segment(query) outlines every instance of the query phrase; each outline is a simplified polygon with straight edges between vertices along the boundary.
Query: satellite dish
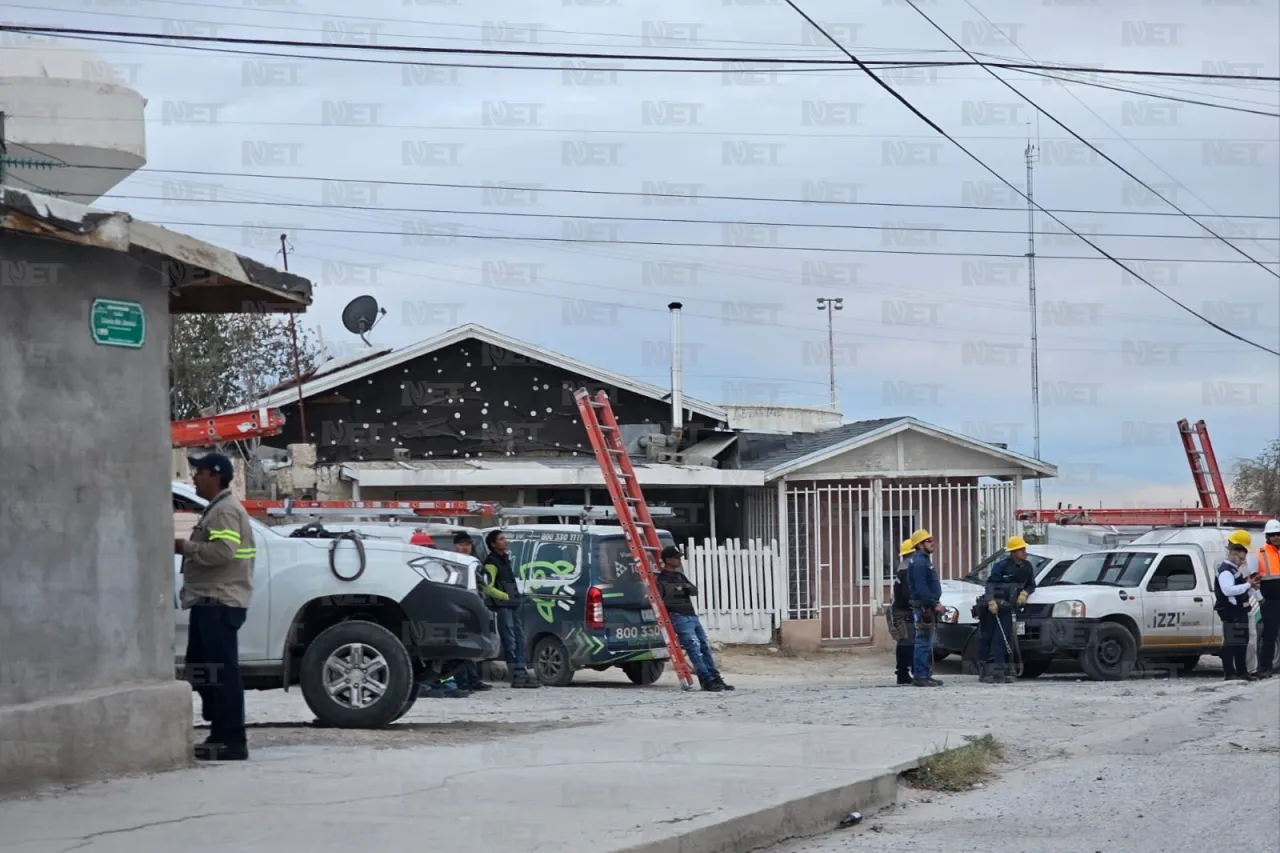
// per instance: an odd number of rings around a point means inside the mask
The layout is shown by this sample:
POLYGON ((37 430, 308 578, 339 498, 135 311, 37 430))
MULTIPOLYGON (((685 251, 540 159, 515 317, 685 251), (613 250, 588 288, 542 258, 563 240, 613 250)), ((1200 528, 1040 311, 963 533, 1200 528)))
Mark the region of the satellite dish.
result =
POLYGON ((347 331, 359 336, 367 346, 371 346, 365 335, 374 328, 380 317, 386 313, 385 309, 380 309, 374 296, 362 295, 351 301, 344 309, 342 315, 342 322, 347 331))

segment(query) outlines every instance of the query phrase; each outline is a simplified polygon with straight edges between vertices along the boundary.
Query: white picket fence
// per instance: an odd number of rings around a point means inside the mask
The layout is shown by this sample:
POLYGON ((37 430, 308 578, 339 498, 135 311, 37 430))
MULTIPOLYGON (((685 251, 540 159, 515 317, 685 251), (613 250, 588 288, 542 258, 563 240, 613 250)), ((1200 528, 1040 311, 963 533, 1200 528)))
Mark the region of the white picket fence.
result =
POLYGON ((686 550, 685 573, 700 590, 696 606, 710 640, 738 644, 767 644, 772 641, 785 615, 787 604, 787 581, 777 541, 751 540, 745 543, 734 539, 718 545, 708 538, 700 544, 690 539, 686 550))

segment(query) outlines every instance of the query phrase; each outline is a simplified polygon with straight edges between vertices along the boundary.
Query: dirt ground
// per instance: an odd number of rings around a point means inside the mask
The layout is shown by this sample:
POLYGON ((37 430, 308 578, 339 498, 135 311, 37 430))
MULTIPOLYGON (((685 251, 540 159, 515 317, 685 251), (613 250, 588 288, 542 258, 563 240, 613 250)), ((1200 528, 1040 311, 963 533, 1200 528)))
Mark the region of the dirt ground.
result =
MULTIPOLYGON (((1204 658, 1201 671, 1185 677, 1104 683, 1088 682, 1076 666, 1061 663, 1043 677, 993 689, 962 673, 955 657, 938 663, 934 671, 947 685, 937 692, 894 687, 892 654, 872 648, 792 654, 768 647, 728 647, 716 651, 717 662, 727 681, 738 689, 730 693, 683 692, 669 670, 651 687, 636 687, 618 671, 579 671, 570 687, 515 691, 496 679, 493 690, 458 699, 419 699, 400 722, 380 731, 319 728, 298 689, 249 692, 245 701, 251 748, 327 744, 392 748, 434 744, 450 745, 490 741, 541 730, 589 725, 625 716, 850 725, 897 723, 906 712, 934 725, 961 728, 990 723, 1022 730, 1056 728, 1067 731, 1113 715, 1121 718, 1184 699, 1220 684, 1221 671, 1215 658, 1204 658)), ((207 736, 193 696, 193 715, 197 740, 207 736)))

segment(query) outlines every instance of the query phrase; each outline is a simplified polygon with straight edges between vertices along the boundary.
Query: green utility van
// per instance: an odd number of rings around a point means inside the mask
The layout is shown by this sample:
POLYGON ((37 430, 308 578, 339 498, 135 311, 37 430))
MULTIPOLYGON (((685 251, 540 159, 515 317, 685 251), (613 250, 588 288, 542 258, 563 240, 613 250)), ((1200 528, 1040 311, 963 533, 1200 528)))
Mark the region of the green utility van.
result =
MULTIPOLYGON (((567 686, 577 670, 620 668, 635 685, 650 685, 662 675, 669 652, 621 527, 605 525, 533 524, 500 527, 508 540, 512 563, 525 596, 522 612, 531 671, 547 686, 567 686)), ((662 547, 676 544, 666 531, 658 531, 662 547)))

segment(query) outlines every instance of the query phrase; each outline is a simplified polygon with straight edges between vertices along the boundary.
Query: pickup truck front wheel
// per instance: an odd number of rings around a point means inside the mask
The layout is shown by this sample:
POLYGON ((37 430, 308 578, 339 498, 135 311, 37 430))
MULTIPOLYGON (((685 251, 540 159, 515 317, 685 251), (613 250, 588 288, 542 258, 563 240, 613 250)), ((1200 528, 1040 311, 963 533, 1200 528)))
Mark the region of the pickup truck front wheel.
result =
POLYGON ((382 728, 401 716, 416 688, 411 660, 404 646, 393 633, 376 623, 352 619, 330 627, 312 641, 303 657, 300 678, 303 696, 309 707, 323 725, 340 728, 382 728))
POLYGON ((1089 645, 1080 655, 1080 663, 1087 676, 1093 680, 1110 681, 1126 679, 1134 673, 1137 660, 1137 643, 1132 633, 1121 625, 1113 623, 1103 623, 1098 625, 1094 636, 1089 645))

